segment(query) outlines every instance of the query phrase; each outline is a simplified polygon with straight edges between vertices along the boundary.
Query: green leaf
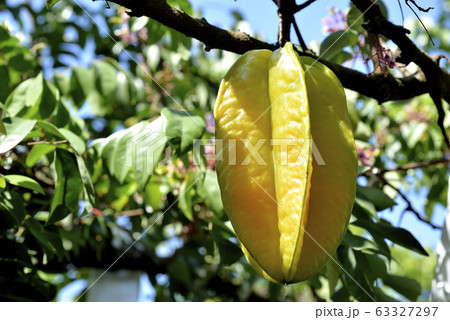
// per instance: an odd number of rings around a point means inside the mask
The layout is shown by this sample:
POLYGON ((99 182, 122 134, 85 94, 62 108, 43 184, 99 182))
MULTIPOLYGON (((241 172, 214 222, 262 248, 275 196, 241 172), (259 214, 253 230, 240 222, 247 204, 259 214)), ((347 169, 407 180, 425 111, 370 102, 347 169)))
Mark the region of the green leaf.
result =
POLYGON ((86 149, 86 145, 84 141, 77 135, 71 131, 60 127, 59 131, 69 142, 70 144, 75 150, 80 155, 84 153, 86 149))
POLYGON ((414 279, 402 276, 394 275, 389 275, 383 278, 383 284, 387 285, 401 294, 408 299, 415 302, 420 295, 421 293, 421 287, 419 282, 414 279))
POLYGON ((95 193, 91 178, 88 170, 86 166, 85 161, 79 154, 76 154, 76 159, 80 174, 83 184, 83 194, 86 205, 85 206, 85 212, 91 213, 93 209, 95 204, 95 193))
MULTIPOLYGON (((148 160, 153 156, 147 152, 152 148, 148 149, 145 143, 147 134, 152 130, 149 128, 157 127, 159 123, 149 123, 145 121, 137 124, 125 130, 123 135, 118 136, 111 150, 112 153, 111 158, 115 161, 110 164, 113 168, 112 172, 121 184, 125 179, 131 167, 134 168, 133 156, 140 158, 145 158, 142 160, 148 160)), ((107 153, 108 147, 112 144, 109 144, 105 149, 107 153)), ((165 146, 166 142, 165 140, 161 143, 165 146)), ((149 134, 152 136, 153 132, 149 134)), ((158 154, 159 157, 162 154, 158 154)))
POLYGON ((351 302, 350 297, 350 293, 345 286, 342 286, 339 290, 334 293, 334 294, 331 298, 332 301, 337 302, 351 302))
POLYGON ((337 252, 339 260, 343 268, 346 272, 342 274, 342 278, 341 278, 346 289, 350 292, 353 297, 359 301, 372 301, 373 293, 373 287, 369 281, 363 269, 360 268, 357 262, 357 256, 359 252, 351 250, 350 248, 344 246, 340 246, 337 252))
POLYGON ((161 113, 166 120, 165 131, 166 135, 170 137, 172 143, 178 143, 179 152, 181 153, 186 152, 188 148, 192 146, 194 139, 198 139, 202 136, 205 129, 205 122, 202 117, 185 112, 167 108, 164 108, 161 113))
POLYGON ((160 183, 152 179, 147 183, 145 187, 143 196, 144 198, 144 203, 149 206, 154 210, 156 210, 160 209, 162 198, 162 193, 160 187, 160 183))
POLYGON ((0 134, 6 135, 7 133, 6 129, 2 120, 1 118, 0 121, 0 134))
POLYGON ((342 64, 347 61, 351 59, 353 57, 351 53, 345 51, 341 51, 339 52, 331 58, 330 57, 330 61, 331 61, 337 64, 342 64))
POLYGON ((13 148, 22 141, 25 137, 33 128, 37 120, 29 120, 18 118, 7 118, 2 120, 3 121, 7 134, 5 135, 0 135, 0 154, 5 153, 13 148))
POLYGON ((351 234, 348 230, 344 237, 343 242, 350 247, 355 250, 366 252, 371 252, 380 253, 388 257, 390 257, 390 252, 385 250, 385 248, 380 247, 378 244, 366 238, 351 234))
POLYGON ((65 126, 68 122, 70 117, 69 108, 66 104, 66 103, 60 100, 59 100, 57 104, 55 116, 50 120, 52 124, 56 125, 55 126, 60 128, 65 126))
POLYGON ((54 5, 60 1, 61 0, 46 0, 46 5, 47 9, 51 9, 54 5))
POLYGON ((27 228, 35 238, 42 248, 47 255, 50 261, 56 255, 59 259, 60 262, 64 256, 68 259, 68 255, 62 244, 61 237, 56 233, 45 230, 43 226, 36 220, 31 218, 26 220, 27 228))
POLYGON ((363 256, 367 262, 367 266, 369 275, 375 282, 375 279, 379 278, 383 279, 387 274, 387 269, 385 260, 376 255, 368 254, 367 254, 363 256))
POLYGON ((76 210, 81 193, 83 189, 83 185, 82 180, 74 155, 67 151, 62 149, 55 149, 55 164, 56 178, 55 189, 51 205, 50 212, 47 224, 51 224, 65 218, 69 214, 76 210))
POLYGON ((171 6, 178 8, 190 15, 194 14, 190 3, 188 0, 168 0, 167 3, 171 6))
POLYGON ((67 96, 69 95, 70 91, 70 86, 71 78, 67 75, 60 73, 55 73, 53 79, 56 86, 62 95, 67 96))
POLYGON ((91 91, 95 90, 95 79, 94 70, 80 67, 74 67, 72 73, 70 83, 70 95, 76 107, 79 108, 82 106, 91 91))
POLYGON ((198 183, 197 191, 199 195, 203 200, 208 208, 217 214, 221 214, 223 211, 223 205, 219 185, 217 180, 217 176, 216 172, 211 170, 207 170, 203 181, 198 183))
POLYGON ((8 69, 5 65, 0 65, 0 103, 6 100, 8 96, 10 93, 11 88, 10 87, 10 79, 8 69))
POLYGON ((117 72, 115 68, 110 64, 104 61, 100 60, 95 60, 92 64, 93 68, 94 66, 97 89, 104 99, 108 101, 113 99, 117 84, 117 72))
POLYGON ((214 239, 220 255, 220 260, 221 264, 226 265, 230 265, 234 263, 239 260, 242 256, 243 255, 242 251, 239 246, 228 240, 223 238, 215 237, 215 239, 214 239))
POLYGON ((6 186, 6 182, 4 178, 1 176, 0 177, 0 193, 4 190, 6 186))
POLYGON ((397 204, 396 203, 395 201, 385 194, 382 190, 374 188, 364 187, 358 185, 356 191, 356 196, 360 198, 365 199, 373 203, 378 211, 381 211, 392 207, 397 204))
POLYGON ((130 167, 135 171, 138 171, 148 175, 152 174, 166 146, 168 139, 164 132, 165 122, 165 118, 161 117, 149 123, 145 121, 137 124, 125 130, 119 131, 105 139, 98 139, 93 142, 92 145, 106 161, 107 166, 110 171, 119 181, 124 179, 130 167))
POLYGON ((162 37, 167 33, 168 33, 168 28, 154 20, 150 20, 147 26, 148 32, 147 30, 148 36, 148 43, 150 44, 154 44, 161 40, 162 37))
POLYGON ((45 121, 39 120, 36 123, 38 127, 42 129, 46 132, 46 136, 51 135, 58 139, 65 139, 64 135, 60 132, 58 128, 51 123, 45 121))
POLYGON ((36 103, 41 96, 43 91, 43 80, 44 82, 43 76, 41 71, 35 78, 30 79, 30 83, 27 90, 25 100, 25 104, 27 107, 31 107, 36 104, 36 103))
POLYGON ((378 216, 377 215, 377 211, 374 204, 366 199, 362 199, 358 197, 356 197, 353 209, 353 214, 357 217, 366 217, 365 214, 368 214, 374 217, 378 216))
POLYGON ((129 108, 131 104, 132 98, 131 85, 125 73, 121 71, 120 70, 117 74, 116 81, 116 88, 115 97, 120 107, 129 108))
POLYGON ((190 287, 192 284, 190 269, 186 267, 186 265, 185 261, 181 261, 182 258, 178 257, 178 258, 174 259, 172 263, 169 264, 168 269, 168 274, 175 280, 182 283, 187 286, 190 287))
POLYGON ((60 139, 63 139, 68 141, 70 145, 74 148, 77 153, 83 154, 86 149, 86 145, 84 141, 77 135, 71 131, 63 128, 58 128, 51 123, 43 121, 37 121, 37 125, 44 130, 48 134, 50 134, 60 139))
POLYGON ((25 163, 27 167, 33 167, 39 159, 50 152, 54 151, 57 147, 55 145, 47 144, 40 144, 33 146, 33 147, 27 156, 26 161, 25 163))
POLYGON ((20 52, 20 53, 13 56, 9 59, 8 63, 8 67, 11 68, 20 73, 24 73, 34 69, 36 65, 36 61, 35 61, 33 56, 28 52, 20 52))
POLYGON ((424 137, 424 133, 428 130, 429 125, 424 123, 415 121, 410 121, 412 122, 406 123, 400 127, 402 134, 405 138, 407 145, 410 149, 413 149, 420 140, 424 137))
POLYGON ((428 256, 428 254, 425 250, 412 234, 408 231, 404 229, 392 226, 385 223, 375 223, 367 219, 359 219, 351 223, 357 226, 364 228, 368 231, 375 236, 376 235, 386 238, 397 244, 415 252, 423 255, 428 256))
POLYGON ((29 118, 40 119, 46 119, 50 117, 54 111, 56 107, 59 100, 59 92, 53 84, 46 80, 42 79, 42 89, 40 94, 38 98, 26 114, 25 117, 29 118))
POLYGON ((378 0, 376 3, 380 8, 380 10, 384 17, 387 19, 389 18, 388 11, 387 7, 386 6, 382 0, 378 0))
POLYGON ((105 161, 109 171, 111 175, 115 176, 119 181, 123 180, 125 177, 124 173, 128 172, 128 168, 126 166, 126 157, 129 156, 126 152, 117 152, 118 147, 121 146, 120 143, 121 138, 127 134, 127 130, 122 130, 117 132, 116 132, 103 140, 98 139, 93 142, 92 146, 96 148, 99 153, 105 161), (116 172, 116 168, 118 168, 118 172, 116 172))
POLYGON ((328 260, 328 261, 325 266, 326 273, 326 277, 328 281, 329 292, 329 296, 330 298, 334 295, 335 291, 339 278, 341 270, 341 267, 335 262, 339 261, 336 253, 333 254, 333 259, 328 260))
POLYGON ((347 25, 352 29, 358 32, 358 33, 362 33, 364 29, 363 30, 362 25, 364 22, 364 16, 361 12, 355 5, 351 4, 349 12, 347 14, 347 25))
POLYGON ((4 227, 3 223, 7 222, 6 225, 11 224, 7 227, 11 228, 15 225, 17 226, 21 224, 26 215, 26 210, 24 205, 24 201, 20 194, 16 192, 9 190, 5 190, 0 193, 0 228, 4 227), (1 215, 5 215, 7 213, 9 217, 1 217, 1 215), (10 221, 4 221, 5 218, 10 221))
POLYGON ((192 189, 192 182, 188 175, 182 183, 179 190, 179 207, 180 209, 188 220, 193 221, 192 204, 192 197, 191 193, 192 189))
POLYGON ((206 159, 204 145, 200 142, 202 142, 199 138, 194 144, 192 153, 193 163, 197 168, 200 175, 200 178, 203 179, 207 168, 207 161, 206 159))
POLYGON ((377 302, 400 302, 400 301, 386 294, 382 289, 375 287, 374 290, 375 298, 377 302))
POLYGON ((25 104, 28 89, 33 79, 28 79, 15 88, 11 94, 8 97, 5 103, 6 111, 8 116, 13 117, 20 113, 26 105, 26 102, 25 104))
POLYGON ((320 48, 320 56, 324 59, 329 60, 331 59, 341 52, 344 48, 348 46, 352 46, 356 44, 358 40, 358 34, 352 30, 346 31, 348 30, 338 30, 330 35, 322 41, 320 48))
POLYGON ((39 183, 32 179, 26 176, 20 175, 5 175, 4 178, 8 183, 35 191, 44 195, 45 195, 45 193, 41 186, 40 187, 39 183))

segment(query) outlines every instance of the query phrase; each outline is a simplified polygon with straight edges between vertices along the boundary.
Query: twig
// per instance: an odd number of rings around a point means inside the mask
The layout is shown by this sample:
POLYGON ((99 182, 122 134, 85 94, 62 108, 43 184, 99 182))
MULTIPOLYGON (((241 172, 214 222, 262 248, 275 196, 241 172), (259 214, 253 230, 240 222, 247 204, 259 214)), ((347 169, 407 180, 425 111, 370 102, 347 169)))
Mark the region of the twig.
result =
POLYGON ((68 140, 64 140, 49 142, 51 141, 41 140, 43 141, 29 142, 28 141, 27 145, 31 145, 48 144, 56 145, 61 144, 68 143, 68 140))
POLYGON ((301 34, 298 26, 294 17, 292 17, 292 23, 298 39, 302 48, 302 49, 304 52, 308 51, 307 45, 306 44, 301 34))
POLYGON ((435 46, 435 44, 433 40, 426 27, 418 15, 409 4, 408 2, 411 1, 419 10, 423 12, 427 12, 432 9, 435 9, 432 7, 427 8, 429 9, 424 9, 417 5, 414 0, 405 0, 405 4, 407 5, 417 18, 426 32, 433 46, 435 46))
POLYGON ((405 194, 391 184, 381 175, 379 175, 380 180, 386 185, 388 186, 397 192, 403 199, 407 204, 407 209, 406 207, 405 211, 409 211, 413 213, 418 219, 419 220, 427 224, 434 229, 442 229, 442 226, 438 226, 432 223, 430 219, 426 217, 422 217, 420 213, 416 210, 413 208, 412 204, 405 194))
POLYGON ((429 7, 426 9, 423 8, 416 4, 415 0, 405 0, 405 3, 409 6, 408 2, 409 2, 413 3, 416 8, 420 11, 425 12, 427 12, 435 8, 433 7, 429 7))
POLYGON ((433 100, 438 112, 438 118, 437 123, 440 129, 447 147, 449 151, 450 149, 450 141, 445 128, 444 125, 445 112, 443 108, 441 99, 440 95, 432 94, 430 94, 433 100))
POLYGON ((317 0, 309 0, 304 3, 299 5, 297 5, 294 7, 294 11, 293 13, 299 12, 300 11, 307 7, 311 4, 317 0))
POLYGON ((276 4, 278 8, 279 21, 278 44, 281 47, 284 43, 290 39, 290 25, 292 24, 300 44, 304 52, 308 52, 308 49, 304 40, 300 32, 299 28, 295 19, 294 14, 299 11, 308 6, 317 0, 311 0, 306 2, 301 5, 296 5, 294 0, 271 0, 276 4))
POLYGON ((401 13, 402 19, 402 27, 404 24, 404 17, 403 8, 402 8, 400 0, 397 0, 398 2, 401 13))

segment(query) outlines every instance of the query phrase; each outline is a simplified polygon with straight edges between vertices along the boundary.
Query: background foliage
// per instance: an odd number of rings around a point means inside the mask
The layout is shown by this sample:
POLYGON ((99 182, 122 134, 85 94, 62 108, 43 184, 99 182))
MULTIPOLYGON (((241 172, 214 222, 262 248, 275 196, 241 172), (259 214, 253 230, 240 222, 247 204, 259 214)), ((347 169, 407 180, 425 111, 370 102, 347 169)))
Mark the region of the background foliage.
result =
MULTIPOLYGON (((130 245, 134 244, 111 269, 144 270, 156 291, 155 301, 302 301, 319 300, 350 301, 387 301, 428 299, 435 258, 430 250, 425 250, 410 232, 381 218, 378 212, 394 207, 400 190, 426 187, 428 191, 424 213, 408 207, 429 225, 435 205, 445 205, 447 192, 447 168, 445 161, 418 169, 389 170, 409 163, 445 159, 446 148, 436 121, 437 115, 431 100, 426 95, 407 101, 393 101, 381 105, 355 92, 348 92, 349 110, 355 134, 361 171, 351 225, 335 256, 345 271, 330 262, 318 275, 306 282, 288 286, 275 285, 264 280, 249 267, 238 246, 222 205, 212 158, 214 129, 211 112, 221 78, 237 56, 223 51, 206 54, 199 43, 148 18, 129 18, 123 8, 92 6, 88 14, 70 1, 61 1, 51 9, 26 3, 14 5, 0 4, 0 10, 20 24, 22 32, 13 35, 8 24, 0 25, 0 211, 0 296, 2 300, 35 301, 55 300, 59 290, 75 280, 88 278, 91 268, 107 269, 130 245), (164 162, 150 161, 150 167, 129 166, 127 143, 149 127, 159 142, 157 146, 144 138, 145 148, 135 148, 135 158, 143 157, 149 150, 165 158, 164 162), (201 138, 206 147, 193 147, 201 138), (371 168, 383 170, 382 174, 372 174, 371 168), (190 114, 179 112, 184 107, 190 114)), ((342 24, 329 29, 329 36, 315 49, 319 53, 328 50, 326 59, 339 63, 360 63, 370 56, 365 32, 359 23, 331 48, 331 43, 358 12, 351 5, 348 12, 331 12, 342 24)), ((448 51, 445 10, 439 21, 428 28, 440 51, 448 51)), ((433 49, 417 22, 412 29, 414 35, 420 36, 425 50, 433 49)), ((194 15, 188 0, 170 0, 170 4, 194 15)), ((235 12, 235 30, 243 19, 235 12)), ((368 63, 368 73, 378 67, 368 63)), ((400 72, 387 67, 385 72, 400 72)))

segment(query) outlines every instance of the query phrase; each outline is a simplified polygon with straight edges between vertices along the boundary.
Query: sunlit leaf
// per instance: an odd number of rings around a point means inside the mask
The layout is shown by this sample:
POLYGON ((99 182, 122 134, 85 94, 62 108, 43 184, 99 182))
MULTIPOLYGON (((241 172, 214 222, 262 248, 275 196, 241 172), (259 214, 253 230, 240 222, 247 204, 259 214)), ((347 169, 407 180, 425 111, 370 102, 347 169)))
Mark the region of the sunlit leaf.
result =
POLYGON ((51 144, 39 144, 34 146, 33 147, 27 156, 26 161, 27 168, 28 167, 33 167, 39 159, 50 152, 54 151, 56 148, 56 146, 51 144))
POLYGON ((7 133, 6 135, 0 135, 0 154, 4 153, 10 150, 20 143, 25 136, 32 130, 37 120, 29 120, 18 118, 7 118, 3 120, 4 126, 7 133))
POLYGON ((39 184, 39 183, 32 179, 26 176, 20 175, 5 175, 4 178, 8 183, 35 191, 42 194, 45 194, 42 188, 39 184))
POLYGON ((166 108, 162 110, 162 116, 166 119, 165 134, 171 138, 171 143, 176 143, 178 140, 179 148, 181 153, 185 151, 192 146, 194 139, 199 139, 202 135, 204 131, 205 127, 205 123, 202 117, 173 109, 166 108))

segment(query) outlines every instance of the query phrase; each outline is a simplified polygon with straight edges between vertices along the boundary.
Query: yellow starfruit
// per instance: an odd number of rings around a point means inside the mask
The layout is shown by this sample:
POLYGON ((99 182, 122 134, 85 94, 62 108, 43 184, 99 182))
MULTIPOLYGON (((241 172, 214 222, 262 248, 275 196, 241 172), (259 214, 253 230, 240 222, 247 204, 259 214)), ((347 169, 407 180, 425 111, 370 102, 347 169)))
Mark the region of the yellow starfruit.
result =
POLYGON ((268 50, 252 50, 240 57, 230 69, 222 81, 214 111, 216 127, 216 168, 225 210, 232 224, 243 251, 250 264, 267 279, 279 283, 290 283, 302 281, 316 274, 333 254, 344 236, 349 220, 355 196, 357 172, 357 159, 353 135, 348 117, 345 93, 341 84, 332 71, 324 65, 308 57, 299 57, 289 42, 284 47, 273 52, 268 50))

